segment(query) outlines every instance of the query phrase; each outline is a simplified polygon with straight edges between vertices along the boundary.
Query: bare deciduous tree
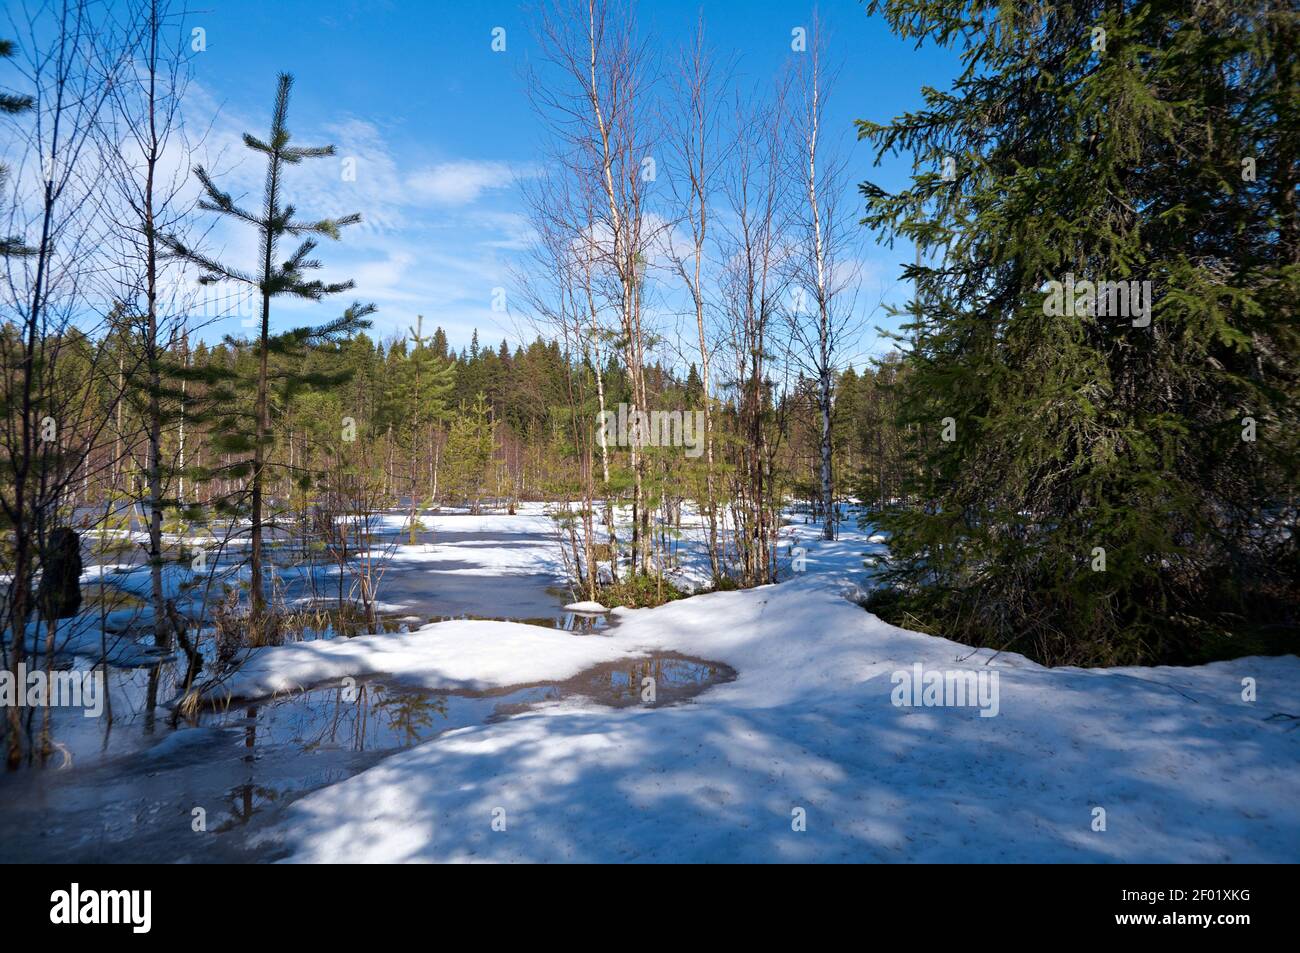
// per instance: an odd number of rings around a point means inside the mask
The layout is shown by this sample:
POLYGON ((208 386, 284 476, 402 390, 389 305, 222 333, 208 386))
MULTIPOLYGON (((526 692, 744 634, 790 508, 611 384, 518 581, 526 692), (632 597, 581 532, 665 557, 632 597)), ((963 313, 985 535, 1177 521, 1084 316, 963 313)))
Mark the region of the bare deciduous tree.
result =
MULTIPOLYGON (((94 335, 108 326, 114 309, 102 292, 100 248, 103 244, 102 190, 94 134, 121 59, 116 33, 95 17, 100 12, 92 3, 68 1, 57 5, 17 5, 8 18, 19 52, 15 61, 32 103, 31 111, 9 115, 22 158, 13 169, 11 193, 3 204, 8 218, 3 234, 22 238, 22 253, 4 255, 0 293, 4 319, 0 334, 0 403, 6 416, 0 438, 4 478, 0 480, 0 508, 9 526, 3 630, 11 634, 3 662, 16 673, 28 654, 29 642, 46 624, 45 661, 49 665, 57 623, 30 592, 45 544, 56 524, 71 481, 106 431, 105 405, 86 398, 92 390, 113 407, 118 393, 113 373, 101 366, 103 351, 92 344, 94 335), (35 611, 35 631, 28 624, 35 611)), ((20 763, 32 727, 21 706, 7 707, 8 764, 20 763)))
MULTIPOLYGON (((587 184, 596 196, 588 239, 599 270, 613 278, 611 297, 618 323, 618 340, 631 387, 631 414, 649 407, 645 370, 649 341, 645 318, 645 277, 653 245, 664 224, 650 215, 647 202, 654 161, 652 145, 656 140, 653 78, 645 45, 637 36, 635 19, 629 6, 604 0, 557 0, 540 13, 539 38, 546 68, 530 85, 535 105, 553 140, 552 153, 576 181, 587 184)), ((633 514, 633 571, 649 572, 650 531, 645 456, 637 438, 629 446, 634 483, 633 514)))
POLYGON ((712 51, 706 46, 704 24, 701 16, 691 45, 683 54, 676 73, 674 110, 676 118, 668 138, 675 159, 671 183, 679 220, 690 230, 685 250, 677 248, 669 231, 669 259, 689 294, 698 342, 702 391, 706 498, 702 508, 708 528, 707 544, 712 576, 716 582, 722 575, 718 533, 718 505, 714 455, 711 357, 712 348, 706 328, 707 280, 707 252, 711 235, 711 205, 716 194, 718 170, 728 157, 720 121, 717 68, 712 51))
POLYGON ((797 103, 790 116, 796 147, 788 170, 799 198, 791 258, 793 292, 787 313, 792 359, 814 382, 820 430, 818 479, 824 540, 836 537, 832 426, 835 379, 840 368, 839 345, 854 329, 857 267, 849 255, 859 229, 855 217, 843 209, 849 188, 845 153, 834 140, 828 141, 825 119, 826 100, 833 81, 833 70, 826 65, 824 37, 820 24, 814 19, 807 51, 798 58, 796 72, 797 103))

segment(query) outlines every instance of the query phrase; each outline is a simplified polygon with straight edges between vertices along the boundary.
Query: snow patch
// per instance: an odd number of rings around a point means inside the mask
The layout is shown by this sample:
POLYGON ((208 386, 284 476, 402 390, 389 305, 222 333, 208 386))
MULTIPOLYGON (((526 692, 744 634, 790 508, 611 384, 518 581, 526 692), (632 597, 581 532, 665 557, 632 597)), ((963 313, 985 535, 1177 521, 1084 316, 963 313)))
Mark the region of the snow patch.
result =
POLYGON ((410 633, 381 633, 356 637, 309 641, 251 650, 235 674, 208 693, 211 697, 258 698, 346 678, 382 674, 409 685, 430 690, 485 690, 520 684, 567 679, 588 668, 632 654, 627 647, 604 639, 584 638, 562 630, 509 622, 455 620, 430 624, 410 633))

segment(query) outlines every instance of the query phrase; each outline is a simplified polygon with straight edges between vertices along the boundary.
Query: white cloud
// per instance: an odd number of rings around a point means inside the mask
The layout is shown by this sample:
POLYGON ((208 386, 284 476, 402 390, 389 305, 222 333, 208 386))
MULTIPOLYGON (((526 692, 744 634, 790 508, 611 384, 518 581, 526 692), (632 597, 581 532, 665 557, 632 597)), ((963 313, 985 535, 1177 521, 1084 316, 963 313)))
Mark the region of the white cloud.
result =
POLYGON ((510 163, 492 160, 458 160, 440 163, 412 174, 407 180, 407 186, 413 196, 448 205, 462 205, 476 201, 485 191, 510 187, 515 182, 516 174, 510 163))
POLYGON ((486 230, 494 230, 500 233, 500 238, 485 240, 485 247, 511 251, 522 251, 532 246, 537 240, 536 231, 526 215, 516 212, 482 212, 475 216, 474 222, 486 230))

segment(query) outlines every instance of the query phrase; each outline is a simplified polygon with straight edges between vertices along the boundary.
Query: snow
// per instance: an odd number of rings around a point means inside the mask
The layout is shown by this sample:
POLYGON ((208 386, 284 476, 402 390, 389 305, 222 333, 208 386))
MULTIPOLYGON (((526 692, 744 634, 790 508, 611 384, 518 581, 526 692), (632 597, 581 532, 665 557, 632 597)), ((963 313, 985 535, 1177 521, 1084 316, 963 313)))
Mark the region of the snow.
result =
POLYGON ((564 610, 575 612, 582 613, 599 614, 606 613, 610 610, 597 601, 586 600, 568 604, 564 606, 564 610))
POLYGON ((430 544, 400 545, 385 557, 392 565, 452 562, 456 567, 441 570, 451 574, 497 576, 505 574, 562 574, 564 567, 558 548, 547 538, 526 537, 520 529, 521 539, 504 546, 501 542, 483 541, 438 541, 430 544))
POLYGON ((348 639, 316 640, 250 650, 235 674, 216 687, 214 694, 234 698, 256 698, 308 688, 328 681, 379 674, 390 674, 405 684, 429 690, 461 690, 480 691, 512 685, 567 679, 594 665, 637 654, 611 640, 574 638, 563 630, 508 622, 456 620, 430 624, 410 633, 380 633, 348 639))
MULTIPOLYGON (((417 521, 422 527, 435 533, 448 531, 474 533, 555 534, 555 521, 547 514, 545 505, 540 503, 520 503, 516 515, 486 511, 476 515, 462 509, 445 507, 436 512, 417 511, 417 521)), ((405 533, 409 526, 409 511, 377 514, 373 517, 375 529, 380 532, 405 533)))
MULTIPOLYGON (((30 654, 39 654, 43 661, 48 646, 57 654, 80 655, 98 660, 102 655, 111 665, 125 667, 148 666, 171 657, 171 653, 157 649, 124 633, 128 627, 139 623, 142 613, 140 608, 122 608, 104 612, 102 621, 98 610, 92 608, 73 617, 48 622, 39 620, 29 621, 25 629, 25 651, 30 654)), ((4 634, 0 633, 0 643, 8 644, 4 634)))
POLYGON ((863 558, 883 552, 884 541, 847 528, 839 541, 816 540, 814 527, 789 526, 789 540, 807 547, 807 571, 774 586, 701 595, 647 610, 614 609, 609 636, 590 637, 513 623, 445 622, 408 635, 383 635, 265 650, 236 679, 249 690, 276 690, 345 674, 387 671, 427 686, 500 686, 564 677, 601 661, 669 650, 728 663, 740 676, 680 706, 610 709, 579 698, 547 703, 500 721, 454 730, 295 802, 271 836, 283 841, 293 861, 999 861, 1294 862, 1300 859, 1300 736, 1293 716, 1300 712, 1300 658, 1244 658, 1192 668, 1047 669, 1015 654, 998 654, 888 625, 849 601, 867 580, 863 558), (901 707, 893 704, 894 675, 919 663, 924 669, 998 676, 998 714, 984 718, 977 707, 901 707), (1243 679, 1255 679, 1258 701, 1243 700, 1243 679), (1105 830, 1094 830, 1098 807, 1105 810, 1105 830))

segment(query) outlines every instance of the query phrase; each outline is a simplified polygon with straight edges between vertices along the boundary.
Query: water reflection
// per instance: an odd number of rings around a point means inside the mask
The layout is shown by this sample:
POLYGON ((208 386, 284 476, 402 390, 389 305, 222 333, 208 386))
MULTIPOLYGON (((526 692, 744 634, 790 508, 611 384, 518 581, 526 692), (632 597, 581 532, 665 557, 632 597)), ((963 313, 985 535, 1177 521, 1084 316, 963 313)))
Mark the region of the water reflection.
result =
POLYGON ((432 738, 446 728, 448 697, 443 694, 390 686, 379 680, 369 679, 347 685, 317 688, 275 697, 268 702, 239 709, 244 715, 233 722, 217 713, 200 715, 200 722, 243 726, 247 760, 255 760, 261 747, 290 745, 304 752, 342 748, 355 751, 384 751, 413 745, 432 738))
POLYGON ((659 706, 689 700, 710 686, 734 680, 737 673, 727 665, 672 653, 657 653, 647 657, 611 663, 595 667, 564 683, 566 690, 614 707, 625 707, 636 704, 652 704, 659 706))
MULTIPOLYGON (((396 751, 429 740, 449 729, 485 723, 504 705, 526 706, 556 695, 554 688, 539 686, 488 695, 465 696, 414 690, 372 677, 349 687, 334 684, 232 707, 201 710, 194 725, 169 731, 163 718, 151 722, 143 711, 107 727, 102 719, 64 718, 61 735, 79 738, 80 755, 68 770, 26 770, 0 776, 0 862, 116 862, 192 860, 246 861, 271 859, 274 846, 254 843, 245 836, 298 797, 361 772, 396 751), (192 822, 201 807, 206 830, 222 837, 196 837, 192 822)), ((147 675, 135 687, 143 690, 147 675)))

